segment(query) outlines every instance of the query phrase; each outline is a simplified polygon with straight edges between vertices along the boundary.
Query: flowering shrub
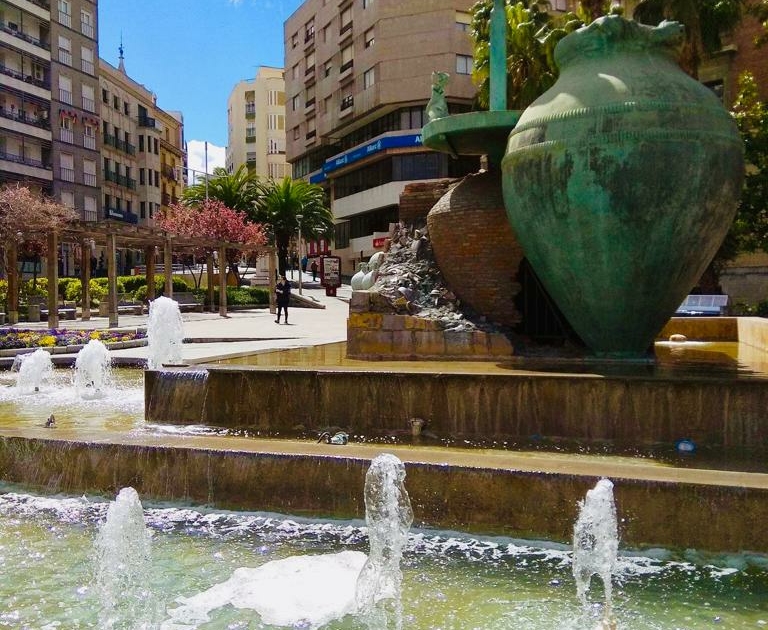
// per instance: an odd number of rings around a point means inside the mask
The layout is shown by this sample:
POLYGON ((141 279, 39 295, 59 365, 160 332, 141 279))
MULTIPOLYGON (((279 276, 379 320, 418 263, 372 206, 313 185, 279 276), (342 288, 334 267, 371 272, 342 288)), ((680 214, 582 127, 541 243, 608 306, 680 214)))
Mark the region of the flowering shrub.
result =
POLYGON ((0 349, 14 349, 36 347, 45 347, 79 345, 86 345, 90 339, 97 339, 106 344, 145 338, 146 334, 142 331, 85 330, 52 329, 44 330, 7 329, 0 331, 0 349))

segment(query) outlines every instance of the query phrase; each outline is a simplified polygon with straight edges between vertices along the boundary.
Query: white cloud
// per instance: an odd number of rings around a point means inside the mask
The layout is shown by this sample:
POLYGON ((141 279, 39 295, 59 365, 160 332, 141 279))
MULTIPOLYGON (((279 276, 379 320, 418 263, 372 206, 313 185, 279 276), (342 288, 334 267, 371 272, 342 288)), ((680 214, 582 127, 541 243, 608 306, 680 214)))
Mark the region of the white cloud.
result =
POLYGON ((207 170, 206 167, 206 145, 205 141, 197 140, 190 140, 187 144, 187 152, 188 168, 195 171, 212 173, 215 167, 224 167, 226 159, 226 148, 217 146, 210 143, 207 144, 207 170))

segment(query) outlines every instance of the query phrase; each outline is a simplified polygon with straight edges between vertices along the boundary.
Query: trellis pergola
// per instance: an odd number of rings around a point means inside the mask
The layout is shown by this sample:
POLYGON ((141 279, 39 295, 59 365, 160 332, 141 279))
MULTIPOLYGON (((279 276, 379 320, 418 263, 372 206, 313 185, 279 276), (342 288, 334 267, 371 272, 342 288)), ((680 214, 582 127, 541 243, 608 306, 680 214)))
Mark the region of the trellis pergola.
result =
POLYGON ((58 297, 58 252, 60 244, 64 242, 81 245, 80 278, 82 286, 82 301, 81 316, 84 321, 91 318, 89 287, 91 276, 90 252, 92 243, 103 247, 107 264, 109 328, 119 326, 116 253, 119 246, 144 250, 146 263, 147 299, 155 299, 155 252, 163 250, 164 295, 172 298, 172 260, 174 252, 188 252, 207 248, 208 297, 212 312, 214 308, 214 269, 213 251, 217 251, 220 264, 219 283, 219 316, 227 317, 226 282, 227 278, 226 249, 234 249, 269 255, 270 311, 275 311, 274 294, 276 263, 275 247, 259 246, 194 237, 174 235, 156 228, 127 224, 121 221, 106 220, 95 222, 73 221, 59 230, 50 230, 43 235, 25 233, 22 227, 18 233, 19 240, 6 243, 8 274, 8 323, 13 325, 19 322, 19 277, 16 273, 19 241, 30 237, 44 238, 46 243, 48 292, 48 327, 55 328, 59 327, 58 297))

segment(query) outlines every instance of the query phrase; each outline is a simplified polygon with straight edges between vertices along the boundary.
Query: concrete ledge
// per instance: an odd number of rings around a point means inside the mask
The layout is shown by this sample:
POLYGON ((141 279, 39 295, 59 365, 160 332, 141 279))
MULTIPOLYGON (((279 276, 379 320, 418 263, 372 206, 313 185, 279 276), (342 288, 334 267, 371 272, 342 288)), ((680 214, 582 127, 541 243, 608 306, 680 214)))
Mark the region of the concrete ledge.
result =
POLYGON ((719 551, 762 551, 768 548, 768 475, 646 467, 636 461, 624 465, 601 462, 600 458, 535 455, 528 462, 525 455, 484 451, 464 451, 351 445, 340 447, 293 442, 226 439, 229 446, 194 447, 187 436, 184 444, 169 445, 167 436, 161 445, 124 442, 61 440, 30 436, 0 436, 0 478, 5 482, 18 483, 51 493, 115 495, 121 487, 132 486, 143 498, 228 509, 255 510, 348 519, 364 517, 363 486, 370 460, 381 452, 392 452, 406 463, 406 484, 414 510, 414 526, 570 542, 579 502, 601 476, 612 478, 620 520, 620 536, 623 548, 659 547, 719 551))

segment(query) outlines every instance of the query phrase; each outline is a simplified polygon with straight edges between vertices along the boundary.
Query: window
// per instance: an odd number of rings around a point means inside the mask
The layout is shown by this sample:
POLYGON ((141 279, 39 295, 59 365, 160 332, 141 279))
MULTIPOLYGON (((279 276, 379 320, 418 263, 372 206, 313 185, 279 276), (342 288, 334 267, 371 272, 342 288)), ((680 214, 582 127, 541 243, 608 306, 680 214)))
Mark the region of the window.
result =
POLYGON ((276 90, 268 90, 268 105, 275 106, 280 104, 280 92, 276 90))
POLYGON ((81 33, 86 36, 92 39, 94 38, 95 33, 93 15, 89 12, 81 9, 81 33))
POLYGON ((374 0, 363 0, 363 9, 367 9, 368 8, 372 5, 374 0))
POLYGON ((123 103, 123 109, 124 113, 126 116, 130 115, 130 107, 128 102, 127 101, 123 103))
POLYGON ((145 169, 143 168, 139 168, 139 184, 141 185, 145 185, 145 169))
POLYGON ((332 69, 332 63, 330 60, 325 62, 324 67, 324 77, 329 77, 331 73, 332 69))
POLYGON ((273 138, 269 138, 268 143, 268 154, 276 154, 280 153, 280 148, 278 140, 273 138))
POLYGON ((113 107, 114 109, 119 110, 120 101, 118 96, 114 95, 116 96, 113 96, 113 107))
POLYGON ((82 218, 86 221, 96 221, 97 219, 96 197, 86 195, 83 199, 84 217, 82 218))
POLYGON ((254 123, 249 123, 246 127, 246 142, 254 141, 256 137, 256 127, 254 123))
POLYGON ((299 75, 299 66, 300 65, 296 64, 292 67, 292 79, 298 79, 299 75))
POLYGON ((341 54, 341 60, 342 64, 340 68, 340 73, 342 74, 353 67, 353 45, 348 45, 342 49, 341 54))
POLYGON ((328 36, 330 31, 331 25, 329 22, 322 30, 322 40, 323 44, 328 42, 328 36))
POLYGON ((292 35, 291 40, 291 46, 292 48, 296 48, 299 42, 299 37, 298 32, 292 35))
POLYGON ((70 144, 74 143, 73 119, 67 115, 62 115, 60 118, 60 124, 59 137, 62 142, 65 142, 70 144))
POLYGON ((69 182, 74 182, 74 157, 72 154, 62 153, 60 155, 60 179, 69 182))
POLYGON ((340 17, 340 36, 352 29, 352 8, 353 7, 349 6, 342 10, 340 17))
POLYGON ((305 43, 311 42, 314 38, 315 30, 314 23, 314 19, 312 19, 305 24, 305 43))
POLYGON ((88 149, 95 150, 96 148, 96 130, 94 126, 86 123, 83 128, 83 147, 88 149))
POLYGON ((300 97, 299 95, 295 95, 292 99, 291 101, 292 111, 296 111, 299 109, 300 105, 300 97))
POLYGON ((353 97, 351 94, 347 94, 342 98, 340 106, 340 110, 343 111, 347 109, 352 108, 353 104, 353 97))
POLYGON ((83 46, 81 48, 81 68, 84 73, 91 75, 95 75, 94 56, 93 50, 87 47, 83 46))
POLYGON ((159 153, 159 141, 156 137, 153 140, 153 153, 156 155, 160 154, 159 153))
POLYGON ((311 85, 306 89, 305 96, 305 107, 308 108, 315 105, 315 86, 311 85))
POLYGON ((140 153, 145 151, 145 139, 144 135, 139 135, 138 138, 138 143, 140 153))
POLYGON ((95 102, 94 87, 91 85, 87 85, 83 84, 81 90, 82 88, 82 108, 87 111, 92 112, 96 112, 95 102))
POLYGON ((284 116, 277 114, 269 114, 267 118, 267 130, 275 130, 284 129, 284 116))
POLYGON ((96 161, 89 159, 83 159, 83 182, 85 185, 94 187, 97 185, 96 170, 96 161))
POLYGON ((70 191, 62 191, 60 194, 60 200, 61 204, 67 207, 74 209, 75 203, 74 192, 70 191))
POLYGON ((71 28, 71 5, 69 0, 58 0, 59 23, 66 27, 71 28))
POLYGON ((102 89, 102 101, 104 104, 108 104, 108 92, 106 89, 102 89))
POLYGON ((457 30, 468 33, 470 29, 471 19, 471 14, 466 12, 461 12, 457 11, 455 15, 455 22, 457 30))
POLYGON ((145 219, 146 217, 146 202, 142 201, 140 203, 140 218, 145 219))
POLYGON ((363 84, 364 90, 374 85, 375 81, 375 77, 374 68, 371 68, 363 73, 363 84))
POLYGON ((63 36, 59 35, 58 40, 58 61, 64 64, 70 66, 72 65, 71 40, 63 36))
POLYGON ((311 140, 315 138, 316 134, 316 126, 315 119, 316 118, 312 117, 307 119, 307 130, 306 139, 311 140))
POLYGON ((72 105, 72 83, 71 78, 60 74, 59 79, 59 100, 64 103, 72 105))
POLYGON ((330 112, 332 108, 332 96, 330 95, 326 97, 325 98, 323 102, 323 113, 327 113, 326 114, 330 112))
POLYGON ((299 126, 297 126, 293 128, 293 138, 294 140, 298 140, 300 137, 300 130, 299 126))
POLYGON ((305 75, 311 74, 315 72, 315 63, 316 63, 314 50, 306 56, 305 61, 305 75))
POLYGON ((464 55, 456 55, 456 70, 457 74, 462 74, 467 75, 471 74, 472 68, 472 63, 473 59, 472 56, 464 55))
POLYGON ((375 42, 374 33, 374 29, 373 27, 364 32, 364 47, 369 48, 373 46, 375 42))

